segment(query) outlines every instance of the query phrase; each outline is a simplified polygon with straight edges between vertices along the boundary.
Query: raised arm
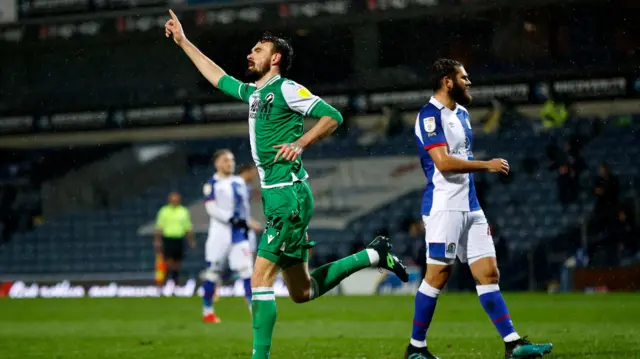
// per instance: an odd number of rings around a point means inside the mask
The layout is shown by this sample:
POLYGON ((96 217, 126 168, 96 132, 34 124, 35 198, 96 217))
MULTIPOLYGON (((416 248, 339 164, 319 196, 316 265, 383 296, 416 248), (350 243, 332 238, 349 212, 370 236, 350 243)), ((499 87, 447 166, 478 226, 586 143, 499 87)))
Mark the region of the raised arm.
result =
POLYGON ((169 10, 171 17, 165 25, 165 35, 167 38, 171 36, 176 44, 181 47, 203 76, 214 86, 218 88, 226 94, 240 100, 247 102, 250 95, 255 89, 255 86, 243 83, 232 77, 227 75, 223 69, 205 55, 192 43, 185 36, 181 23, 173 11, 169 10))
POLYGON ((169 10, 171 18, 165 25, 165 36, 168 37, 172 36, 175 43, 180 46, 202 74, 208 81, 216 87, 218 87, 220 79, 226 74, 225 71, 206 56, 194 45, 186 38, 181 23, 173 11, 169 10))

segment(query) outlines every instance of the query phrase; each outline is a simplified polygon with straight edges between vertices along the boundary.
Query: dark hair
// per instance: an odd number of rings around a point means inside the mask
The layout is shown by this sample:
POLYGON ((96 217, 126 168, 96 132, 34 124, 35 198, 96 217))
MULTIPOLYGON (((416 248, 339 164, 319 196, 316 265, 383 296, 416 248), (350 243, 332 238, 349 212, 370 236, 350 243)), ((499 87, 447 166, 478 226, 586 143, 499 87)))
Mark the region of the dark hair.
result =
POLYGON ((214 162, 221 156, 228 153, 232 155, 232 151, 230 149, 224 148, 225 149, 220 149, 214 152, 213 156, 213 160, 214 162))
POLYGON ((238 167, 238 173, 241 174, 245 172, 253 170, 255 167, 255 165, 250 163, 248 164, 243 164, 238 167))
POLYGON ((294 54, 293 48, 289 42, 283 38, 272 35, 270 32, 265 32, 258 41, 261 43, 269 42, 273 44, 274 52, 281 54, 280 71, 282 75, 286 75, 290 69, 292 62, 294 54))
POLYGON ((431 73, 431 79, 432 89, 435 93, 437 91, 442 87, 441 82, 443 78, 447 76, 453 78, 454 78, 456 74, 457 68, 463 66, 460 62, 450 59, 446 59, 442 58, 435 61, 432 66, 431 73))

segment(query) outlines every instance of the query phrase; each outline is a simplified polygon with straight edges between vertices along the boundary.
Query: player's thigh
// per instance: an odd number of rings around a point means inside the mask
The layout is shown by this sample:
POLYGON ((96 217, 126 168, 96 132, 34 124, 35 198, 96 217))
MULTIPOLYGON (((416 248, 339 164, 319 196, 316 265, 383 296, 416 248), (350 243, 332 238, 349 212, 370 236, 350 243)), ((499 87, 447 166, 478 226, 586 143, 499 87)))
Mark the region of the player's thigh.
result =
POLYGON ((313 200, 307 184, 297 183, 291 186, 263 190, 263 200, 265 215, 267 222, 258 245, 258 256, 266 258, 284 268, 304 261, 307 257, 308 244, 306 240, 306 233, 313 211, 313 200))
POLYGON ((462 262, 468 262, 470 266, 475 262, 484 258, 495 258, 496 254, 493 240, 488 223, 483 211, 476 211, 468 213, 469 221, 468 230, 466 234, 464 256, 460 258, 462 262))
POLYGON ((281 270, 281 268, 278 264, 267 258, 263 257, 259 254, 257 255, 254 265, 253 273, 251 277, 251 284, 252 288, 268 288, 273 287, 278 274, 281 270))
POLYGON ((427 264, 444 265, 451 265, 455 260, 457 254, 458 245, 464 231, 465 218, 464 217, 464 212, 456 211, 441 211, 433 213, 429 216, 423 216, 423 220, 425 224, 425 232, 427 264))
POLYGON ((299 303, 305 302, 309 299, 311 282, 310 281, 310 277, 308 269, 308 264, 305 262, 301 262, 283 269, 283 278, 287 286, 290 296, 294 302, 299 303))
POLYGON ((230 269, 238 273, 239 277, 243 279, 250 278, 252 274, 253 270, 253 260, 250 248, 249 242, 247 240, 232 244, 231 250, 229 254, 229 265, 230 269))
POLYGON ((206 262, 210 263, 210 268, 217 271, 221 271, 227 263, 227 259, 229 255, 231 248, 231 239, 224 235, 218 235, 213 234, 207 240, 205 244, 205 258, 206 262))

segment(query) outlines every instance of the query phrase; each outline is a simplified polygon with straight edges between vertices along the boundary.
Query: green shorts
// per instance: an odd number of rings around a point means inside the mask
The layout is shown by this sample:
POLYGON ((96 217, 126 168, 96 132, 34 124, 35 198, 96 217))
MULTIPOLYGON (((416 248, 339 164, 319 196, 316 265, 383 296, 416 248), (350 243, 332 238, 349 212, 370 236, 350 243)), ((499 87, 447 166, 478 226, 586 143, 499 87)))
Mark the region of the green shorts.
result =
POLYGON ((308 242, 306 236, 309 224, 313 214, 314 206, 314 201, 310 187, 306 181, 301 181, 289 186, 274 188, 262 189, 262 199, 266 223, 265 229, 259 241, 257 255, 275 263, 283 269, 299 263, 308 261, 308 250, 313 246, 313 242, 308 242))

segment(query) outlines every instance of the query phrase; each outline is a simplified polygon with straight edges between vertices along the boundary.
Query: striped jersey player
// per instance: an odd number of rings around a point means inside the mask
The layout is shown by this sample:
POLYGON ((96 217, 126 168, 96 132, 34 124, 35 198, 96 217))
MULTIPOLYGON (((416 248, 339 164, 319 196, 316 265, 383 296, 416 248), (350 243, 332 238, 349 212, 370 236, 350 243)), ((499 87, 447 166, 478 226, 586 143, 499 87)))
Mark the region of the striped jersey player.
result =
POLYGON ((426 275, 416 295, 412 335, 405 353, 406 359, 431 359, 438 358, 427 349, 426 335, 434 313, 438 296, 448 280, 451 267, 457 257, 464 263, 468 263, 477 284, 476 289, 481 303, 505 343, 505 358, 522 358, 532 356, 541 356, 551 351, 551 344, 534 344, 519 336, 515 329, 498 284, 499 277, 494 245, 487 221, 476 196, 473 172, 486 171, 508 175, 509 164, 504 159, 493 159, 489 161, 479 161, 474 159, 472 148, 473 138, 469 112, 462 106, 471 103, 471 97, 468 91, 471 84, 467 72, 459 62, 448 59, 440 59, 435 62, 432 69, 434 95, 418 114, 415 125, 415 139, 420 156, 420 160, 427 182, 423 197, 421 211, 426 233, 427 263, 426 275))
POLYGON ((208 236, 205 245, 205 259, 208 266, 203 273, 203 287, 204 291, 203 300, 203 321, 211 323, 219 323, 221 319, 214 313, 213 298, 217 285, 221 282, 224 272, 227 267, 236 274, 243 281, 246 300, 251 304, 251 286, 250 281, 253 271, 253 259, 248 238, 250 215, 247 185, 243 177, 234 175, 235 169, 235 157, 229 149, 221 149, 214 153, 213 160, 216 171, 203 186, 203 192, 206 210, 210 217, 208 236))
POLYGON ((282 271, 291 297, 295 303, 308 302, 328 292, 348 276, 366 267, 380 267, 395 273, 402 281, 408 281, 408 274, 403 263, 391 253, 390 240, 385 237, 377 237, 362 251, 308 272, 308 249, 313 246, 313 242, 309 242, 307 232, 314 211, 314 201, 308 181, 309 176, 302 163, 300 156, 305 149, 332 133, 342 121, 342 117, 338 111, 303 86, 285 77, 290 67, 293 54, 292 46, 284 39, 266 34, 255 44, 247 58, 248 63, 247 74, 255 82, 251 83, 242 82, 228 75, 217 65, 198 50, 185 36, 181 25, 174 13, 170 12, 172 17, 165 26, 165 35, 172 38, 184 51, 207 80, 225 94, 247 103, 249 111, 248 121, 252 155, 259 172, 266 225, 259 242, 253 275, 251 279, 254 341, 252 359, 268 359, 276 320, 276 304, 273 286, 278 274, 282 271), (304 117, 316 118, 318 122, 308 132, 304 132, 304 117))

